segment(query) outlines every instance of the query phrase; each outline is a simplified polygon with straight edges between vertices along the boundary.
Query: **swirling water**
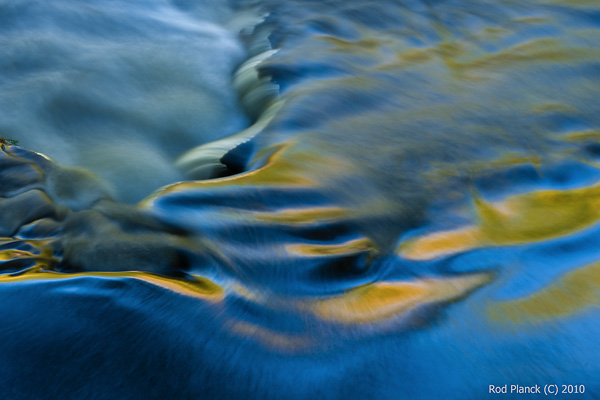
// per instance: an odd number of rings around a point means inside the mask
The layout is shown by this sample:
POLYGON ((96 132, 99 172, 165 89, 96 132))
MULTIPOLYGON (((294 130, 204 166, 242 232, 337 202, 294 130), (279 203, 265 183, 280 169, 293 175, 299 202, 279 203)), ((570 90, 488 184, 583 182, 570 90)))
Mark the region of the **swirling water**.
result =
POLYGON ((8 399, 123 399, 280 398, 473 399, 498 397, 489 386, 578 385, 577 398, 598 398, 599 343, 598 158, 600 115, 598 101, 600 4, 593 1, 451 1, 321 2, 312 0, 239 2, 152 1, 95 3, 65 0, 49 3, 26 1, 0 3, 2 52, 0 90, 2 135, 19 140, 24 147, 3 145, 0 174, 1 297, 0 386, 8 399))

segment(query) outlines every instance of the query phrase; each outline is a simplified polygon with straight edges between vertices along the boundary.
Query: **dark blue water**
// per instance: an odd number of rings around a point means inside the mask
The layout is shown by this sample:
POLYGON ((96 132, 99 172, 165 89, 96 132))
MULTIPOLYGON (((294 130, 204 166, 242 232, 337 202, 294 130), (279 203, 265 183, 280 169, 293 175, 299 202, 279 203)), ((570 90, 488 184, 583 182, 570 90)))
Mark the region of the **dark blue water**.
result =
POLYGON ((327 1, 155 1, 94 3, 68 0, 52 2, 0 2, 0 131, 2 138, 19 140, 19 145, 3 145, 0 161, 0 389, 6 399, 359 399, 419 399, 542 398, 545 394, 518 394, 517 385, 558 391, 557 399, 598 399, 600 270, 598 244, 600 194, 598 77, 600 7, 592 1, 387 1, 382 3, 327 1), (507 394, 490 394, 490 385, 507 389, 507 394))

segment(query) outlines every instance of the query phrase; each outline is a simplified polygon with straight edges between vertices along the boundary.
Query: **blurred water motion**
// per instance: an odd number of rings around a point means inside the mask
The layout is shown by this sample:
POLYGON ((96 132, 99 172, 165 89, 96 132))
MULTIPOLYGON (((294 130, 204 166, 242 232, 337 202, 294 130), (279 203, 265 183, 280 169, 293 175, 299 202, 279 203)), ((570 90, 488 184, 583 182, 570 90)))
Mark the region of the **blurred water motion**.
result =
POLYGON ((18 137, 22 146, 39 149, 59 162, 91 169, 109 182, 119 200, 135 203, 159 187, 183 178, 172 162, 179 154, 195 145, 234 133, 246 124, 231 87, 230 75, 244 57, 244 50, 234 34, 219 24, 232 13, 225 5, 214 4, 195 11, 180 5, 155 0, 136 2, 118 1, 103 2, 59 0, 50 3, 31 1, 0 1, 0 107, 5 111, 0 118, 0 132, 9 137, 18 137))
POLYGON ((312 1, 158 1, 90 3, 82 0, 63 0, 46 4, 30 1, 0 2, 0 92, 2 137, 19 140, 23 147, 3 144, 0 156, 0 388, 7 399, 127 399, 274 398, 474 399, 499 397, 489 387, 537 386, 556 385, 561 398, 600 398, 598 345, 600 177, 599 46, 600 3, 592 1, 537 0, 521 4, 508 1, 312 1))

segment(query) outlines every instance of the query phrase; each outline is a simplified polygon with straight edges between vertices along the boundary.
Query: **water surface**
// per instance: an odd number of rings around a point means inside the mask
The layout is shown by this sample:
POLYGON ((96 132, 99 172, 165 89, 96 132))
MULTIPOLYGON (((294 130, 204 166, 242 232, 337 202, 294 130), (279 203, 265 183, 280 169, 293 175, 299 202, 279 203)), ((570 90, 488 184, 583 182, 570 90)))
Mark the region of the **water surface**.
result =
POLYGON ((586 392, 561 398, 598 398, 598 236, 600 194, 598 156, 599 5, 592 1, 388 1, 383 3, 330 1, 190 2, 106 2, 101 5, 67 0, 46 5, 33 2, 5 3, 0 8, 2 51, 0 90, 2 134, 25 146, 4 146, 0 158, 0 263, 0 316, 0 385, 10 399, 127 399, 274 398, 475 399, 503 396, 489 393, 489 386, 518 385, 584 385, 586 392))

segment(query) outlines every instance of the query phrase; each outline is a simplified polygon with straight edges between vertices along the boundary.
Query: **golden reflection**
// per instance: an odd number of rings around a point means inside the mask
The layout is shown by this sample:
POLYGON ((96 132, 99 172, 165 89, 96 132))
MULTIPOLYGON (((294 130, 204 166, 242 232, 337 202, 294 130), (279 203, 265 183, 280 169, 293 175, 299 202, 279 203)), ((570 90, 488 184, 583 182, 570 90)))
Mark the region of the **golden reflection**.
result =
POLYGON ((599 56, 598 52, 584 49, 580 49, 570 46, 564 45, 560 40, 552 38, 543 38, 521 43, 509 49, 482 57, 469 62, 461 63, 456 63, 456 67, 478 69, 504 67, 521 63, 573 62, 588 59, 593 59, 599 56))
POLYGON ((365 50, 376 50, 387 42, 381 39, 373 38, 363 38, 355 41, 347 40, 340 38, 328 35, 318 35, 316 38, 324 41, 334 46, 335 47, 334 51, 345 53, 350 52, 355 52, 357 48, 365 50))
POLYGON ((341 220, 348 217, 349 213, 348 210, 338 207, 316 207, 314 208, 308 208, 304 209, 298 208, 283 209, 276 212, 272 212, 268 213, 264 212, 257 212, 253 213, 254 219, 258 221, 262 221, 272 223, 290 225, 315 225, 329 221, 341 220))
POLYGON ((275 186, 279 188, 317 188, 327 183, 322 181, 324 175, 322 170, 327 170, 327 176, 330 177, 338 174, 349 175, 356 171, 356 166, 335 157, 328 157, 326 152, 308 151, 304 151, 296 146, 295 142, 291 141, 262 150, 257 156, 257 160, 266 155, 266 162, 262 166, 240 174, 226 177, 208 180, 176 183, 159 190, 149 197, 140 202, 139 207, 149 207, 157 198, 174 193, 187 191, 206 190, 210 188, 226 187, 232 185, 243 186, 275 186))
POLYGON ((4 262, 16 259, 22 259, 27 258, 35 260, 37 266, 45 268, 51 268, 55 263, 59 261, 58 259, 54 257, 52 247, 48 244, 54 239, 30 240, 23 240, 11 238, 0 238, 0 244, 6 244, 10 243, 16 246, 20 243, 25 243, 35 248, 30 251, 14 249, 15 248, 10 249, 0 250, 0 261, 4 262))
POLYGON ((426 260, 464 251, 483 246, 484 238, 478 227, 465 227, 467 228, 444 232, 436 232, 415 240, 406 242, 399 246, 399 253, 402 257, 413 260, 426 260))
POLYGON ((538 169, 541 167, 542 158, 534 154, 527 155, 516 153, 507 153, 495 159, 483 161, 469 161, 468 165, 457 169, 456 163, 444 163, 440 162, 432 163, 433 169, 424 173, 424 177, 433 181, 437 181, 466 174, 473 176, 479 176, 485 173, 513 167, 531 165, 538 169))
POLYGON ((121 272, 106 272, 72 273, 69 274, 43 270, 38 267, 33 267, 23 273, 15 274, 6 274, 0 275, 0 284, 4 283, 43 280, 48 280, 69 279, 81 277, 93 277, 113 279, 125 278, 129 278, 142 281, 182 295, 197 298, 214 302, 218 302, 224 300, 224 292, 223 288, 206 278, 195 276, 190 280, 183 280, 147 273, 135 271, 121 272))
POLYGON ((590 308, 600 306, 600 263, 597 262, 567 273, 550 285, 528 296, 516 299, 492 304, 488 310, 488 315, 494 320, 521 324, 547 321, 567 317, 576 313, 583 312, 590 308))
POLYGON ((567 113, 576 114, 578 110, 570 106, 564 104, 554 103, 545 103, 534 106, 531 110, 535 113, 567 113))
POLYGON ((286 245, 287 252, 291 254, 303 256, 334 256, 355 254, 360 252, 376 250, 374 243, 369 238, 360 238, 337 244, 290 244, 286 245))
MULTIPOLYGON (((521 43, 497 53, 486 53, 477 48, 469 48, 463 43, 448 41, 443 42, 435 48, 430 48, 407 51, 396 51, 397 57, 395 62, 377 67, 381 69, 392 69, 401 68, 407 65, 417 63, 421 64, 431 61, 434 55, 437 55, 448 69, 456 71, 463 71, 504 68, 526 63, 533 64, 557 62, 564 63, 570 63, 598 58, 599 53, 585 48, 578 48, 562 43, 559 39, 549 38, 542 38, 521 43)), ((510 34, 510 30, 496 30, 493 34, 510 34)), ((482 39, 491 34, 490 29, 483 32, 482 39)))
POLYGON ((29 252, 20 250, 9 249, 7 250, 1 250, 0 253, 0 261, 6 261, 17 258, 27 258, 31 257, 32 258, 37 256, 33 253, 29 252))
POLYGON ((600 130, 592 129, 587 130, 579 131, 564 135, 564 139, 570 141, 576 141, 593 140, 598 141, 600 138, 600 130))
POLYGON ((475 207, 477 214, 478 224, 451 231, 433 233, 404 242, 398 247, 398 254, 408 259, 425 260, 486 246, 498 246, 515 245, 540 241, 560 237, 595 224, 600 220, 600 185, 568 190, 555 190, 539 191, 510 197, 502 202, 487 202, 481 199, 475 199, 475 207))
POLYGON ((374 323, 410 312, 420 306, 436 302, 456 300, 491 280, 491 275, 486 273, 480 273, 456 278, 440 278, 420 279, 408 282, 380 282, 364 285, 349 291, 343 295, 316 301, 309 308, 321 319, 342 323, 374 323))
MULTIPOLYGON (((434 51, 431 49, 410 49, 412 50, 398 51, 396 53, 400 65, 397 65, 397 67, 401 65, 408 64, 420 64, 428 62, 434 60, 434 51)), ((380 69, 384 69, 384 67, 380 69)))

